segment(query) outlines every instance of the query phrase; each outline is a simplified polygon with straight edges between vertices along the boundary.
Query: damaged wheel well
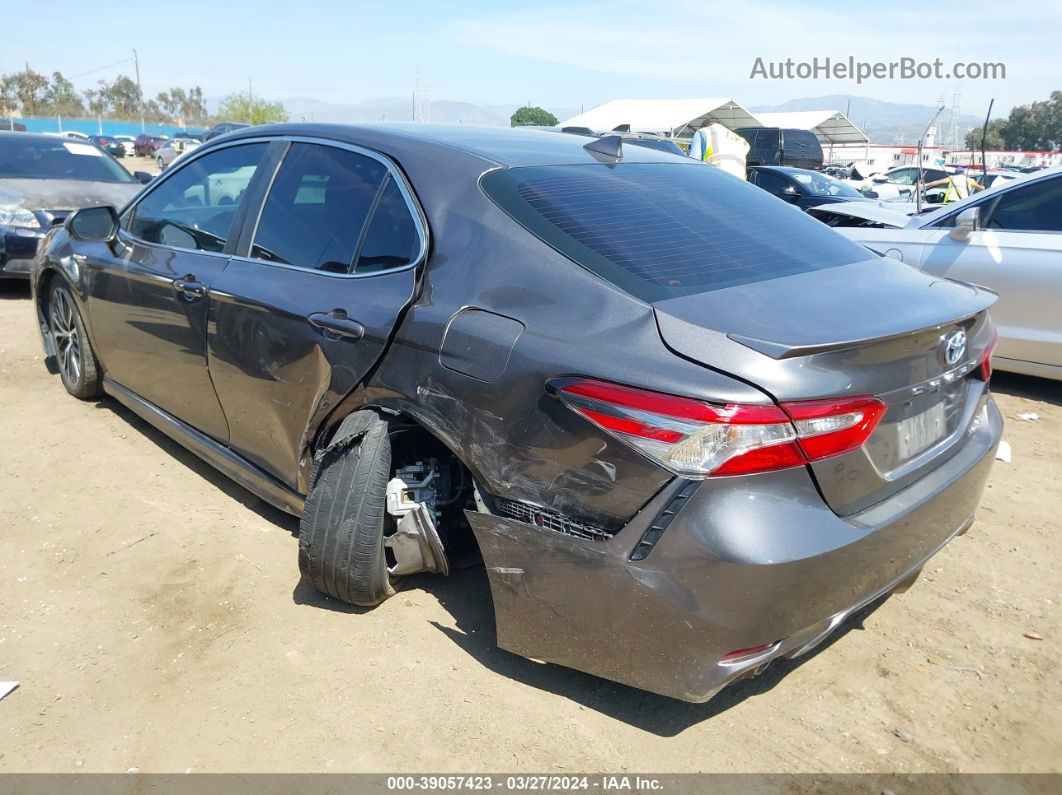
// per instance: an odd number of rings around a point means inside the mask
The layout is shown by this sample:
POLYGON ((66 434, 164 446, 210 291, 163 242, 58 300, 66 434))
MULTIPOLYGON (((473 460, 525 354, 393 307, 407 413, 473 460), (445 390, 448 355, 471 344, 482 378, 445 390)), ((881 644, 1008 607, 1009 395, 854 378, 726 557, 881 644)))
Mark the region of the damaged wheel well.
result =
MULTIPOLYGON (((390 478, 398 477, 412 486, 416 483, 422 485, 410 495, 414 500, 428 502, 438 533, 451 560, 456 556, 478 555, 478 546, 464 513, 465 509, 476 510, 475 482, 471 469, 442 441, 420 422, 408 414, 375 406, 365 406, 361 408, 376 410, 388 423, 388 432, 391 448, 391 470, 388 474, 390 478)), ((342 424, 342 418, 331 426, 319 441, 315 449, 322 450, 329 445, 342 424)))

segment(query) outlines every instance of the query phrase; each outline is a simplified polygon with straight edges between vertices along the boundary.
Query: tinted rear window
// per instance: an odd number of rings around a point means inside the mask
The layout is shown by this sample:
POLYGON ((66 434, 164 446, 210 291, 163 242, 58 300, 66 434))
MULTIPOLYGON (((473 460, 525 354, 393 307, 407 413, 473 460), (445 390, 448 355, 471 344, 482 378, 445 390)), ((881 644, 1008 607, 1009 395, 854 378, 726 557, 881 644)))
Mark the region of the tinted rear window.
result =
POLYGON ((678 163, 553 166, 500 169, 486 173, 481 182, 485 193, 520 224, 572 260, 641 299, 649 301, 737 286, 867 260, 866 250, 829 229, 825 225, 762 190, 708 165, 678 163))

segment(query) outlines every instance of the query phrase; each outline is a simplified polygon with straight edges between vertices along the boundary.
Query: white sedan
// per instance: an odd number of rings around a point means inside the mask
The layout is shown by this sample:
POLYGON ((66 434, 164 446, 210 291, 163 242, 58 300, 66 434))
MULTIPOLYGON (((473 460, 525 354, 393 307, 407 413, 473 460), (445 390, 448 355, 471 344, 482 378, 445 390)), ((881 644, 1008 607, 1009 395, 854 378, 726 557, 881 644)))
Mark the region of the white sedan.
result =
POLYGON ((135 156, 135 137, 127 135, 116 135, 112 137, 124 148, 126 158, 135 156))
POLYGON ((891 256, 928 273, 984 286, 999 294, 999 301, 991 310, 1000 335, 993 362, 997 369, 1062 380, 1062 169, 1054 169, 1005 183, 962 201, 904 220, 905 215, 871 203, 831 204, 808 210, 844 235, 880 253, 891 256), (880 217, 868 218, 868 211, 877 211, 880 217), (853 211, 846 219, 846 206, 853 211))

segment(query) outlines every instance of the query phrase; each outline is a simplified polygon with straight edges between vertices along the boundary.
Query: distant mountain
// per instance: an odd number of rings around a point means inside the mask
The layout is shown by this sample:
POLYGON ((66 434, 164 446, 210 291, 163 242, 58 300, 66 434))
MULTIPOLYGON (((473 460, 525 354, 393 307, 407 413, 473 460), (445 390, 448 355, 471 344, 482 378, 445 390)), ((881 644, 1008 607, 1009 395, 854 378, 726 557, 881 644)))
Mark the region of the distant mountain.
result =
MULTIPOLYGON (((850 95, 830 95, 821 97, 793 99, 779 105, 751 107, 752 112, 782 112, 820 110, 837 110, 846 114, 849 119, 867 133, 873 143, 888 144, 898 143, 911 144, 916 143, 935 113, 936 107, 915 104, 886 102, 869 98, 850 95)), ((970 129, 980 126, 984 118, 966 114, 958 114, 958 129, 960 141, 970 129)), ((950 106, 943 113, 938 125, 938 142, 946 137, 951 125, 950 106)))

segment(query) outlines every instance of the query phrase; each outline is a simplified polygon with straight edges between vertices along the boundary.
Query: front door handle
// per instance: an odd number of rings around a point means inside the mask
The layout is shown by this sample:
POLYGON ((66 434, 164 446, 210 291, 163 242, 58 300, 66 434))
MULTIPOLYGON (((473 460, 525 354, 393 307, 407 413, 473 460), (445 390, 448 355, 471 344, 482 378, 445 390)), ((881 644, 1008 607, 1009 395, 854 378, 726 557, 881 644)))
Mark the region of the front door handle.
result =
POLYGON ((194 275, 189 275, 173 280, 173 286, 182 297, 190 301, 198 300, 204 297, 207 291, 206 285, 198 282, 194 275))
POLYGON ((348 318, 346 312, 341 309, 334 309, 329 312, 317 312, 308 316, 307 320, 310 324, 327 332, 353 340, 361 339, 364 335, 364 326, 355 320, 348 318))

